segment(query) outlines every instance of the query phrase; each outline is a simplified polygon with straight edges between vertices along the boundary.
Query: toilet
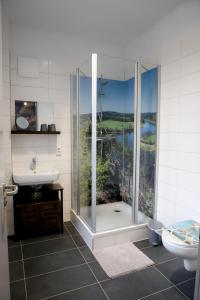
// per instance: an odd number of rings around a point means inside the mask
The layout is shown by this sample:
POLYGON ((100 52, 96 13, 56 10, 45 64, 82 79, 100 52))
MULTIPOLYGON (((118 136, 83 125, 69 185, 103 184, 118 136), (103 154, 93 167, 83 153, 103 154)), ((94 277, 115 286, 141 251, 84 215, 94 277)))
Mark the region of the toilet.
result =
POLYGON ((191 271, 195 271, 197 267, 198 246, 198 242, 197 244, 188 244, 177 237, 169 231, 167 229, 163 229, 162 236, 162 242, 165 248, 176 256, 184 259, 184 266, 186 270, 191 271))

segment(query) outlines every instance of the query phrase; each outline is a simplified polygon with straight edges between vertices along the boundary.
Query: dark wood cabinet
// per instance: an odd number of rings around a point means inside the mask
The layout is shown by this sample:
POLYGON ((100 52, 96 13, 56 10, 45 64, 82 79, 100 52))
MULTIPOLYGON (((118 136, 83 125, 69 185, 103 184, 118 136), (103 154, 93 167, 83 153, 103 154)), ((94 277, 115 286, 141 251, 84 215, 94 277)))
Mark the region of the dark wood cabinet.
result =
POLYGON ((19 186, 19 191, 14 197, 14 212, 15 234, 16 238, 20 238, 21 239, 25 238, 51 234, 56 233, 63 232, 63 187, 59 184, 49 184, 51 185, 31 186, 19 186))

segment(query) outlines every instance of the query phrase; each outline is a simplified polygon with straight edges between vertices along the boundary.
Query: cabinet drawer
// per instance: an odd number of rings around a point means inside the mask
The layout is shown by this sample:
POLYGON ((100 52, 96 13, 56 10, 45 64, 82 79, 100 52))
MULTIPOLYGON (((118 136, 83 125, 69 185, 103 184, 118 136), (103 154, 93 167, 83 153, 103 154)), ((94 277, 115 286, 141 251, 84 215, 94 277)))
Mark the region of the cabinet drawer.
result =
POLYGON ((53 233, 62 231, 62 200, 57 200, 59 201, 44 202, 32 204, 16 205, 15 208, 15 231, 16 235, 23 237, 34 236, 53 233))
POLYGON ((20 186, 17 194, 13 196, 14 211, 15 233, 17 238, 26 238, 53 234, 63 232, 63 189, 61 185, 57 183, 53 184, 46 184, 39 186, 20 186))
POLYGON ((54 202, 38 203, 38 206, 42 213, 44 214, 48 214, 50 212, 58 212, 58 214, 61 210, 62 209, 61 202, 59 199, 58 201, 54 202))
POLYGON ((19 217, 20 215, 20 220, 24 220, 25 222, 25 220, 30 221, 36 219, 37 219, 38 214, 38 210, 36 205, 19 205, 21 206, 17 206, 16 209, 15 214, 16 212, 16 217, 19 217))

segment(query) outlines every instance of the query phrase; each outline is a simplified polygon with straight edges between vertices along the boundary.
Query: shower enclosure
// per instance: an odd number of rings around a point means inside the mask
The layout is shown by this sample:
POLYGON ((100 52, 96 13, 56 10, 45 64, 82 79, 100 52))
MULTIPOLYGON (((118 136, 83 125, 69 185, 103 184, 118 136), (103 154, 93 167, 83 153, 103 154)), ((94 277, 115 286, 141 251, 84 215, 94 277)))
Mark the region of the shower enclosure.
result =
POLYGON ((132 61, 100 55, 94 54, 77 69, 71 76, 72 137, 72 212, 92 234, 144 225, 155 215, 156 156, 157 142, 158 90, 159 70, 157 66, 146 63, 132 61))

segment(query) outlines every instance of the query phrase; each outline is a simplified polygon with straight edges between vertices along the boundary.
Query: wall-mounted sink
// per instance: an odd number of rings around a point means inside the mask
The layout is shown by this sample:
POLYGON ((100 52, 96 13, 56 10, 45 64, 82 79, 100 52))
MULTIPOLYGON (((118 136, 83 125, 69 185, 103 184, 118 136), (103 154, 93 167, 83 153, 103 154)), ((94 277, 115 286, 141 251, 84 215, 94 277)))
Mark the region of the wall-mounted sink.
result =
POLYGON ((55 169, 45 170, 46 171, 37 169, 35 170, 17 170, 13 172, 13 178, 14 182, 20 185, 30 185, 45 184, 52 183, 58 179, 59 177, 59 171, 55 169))

